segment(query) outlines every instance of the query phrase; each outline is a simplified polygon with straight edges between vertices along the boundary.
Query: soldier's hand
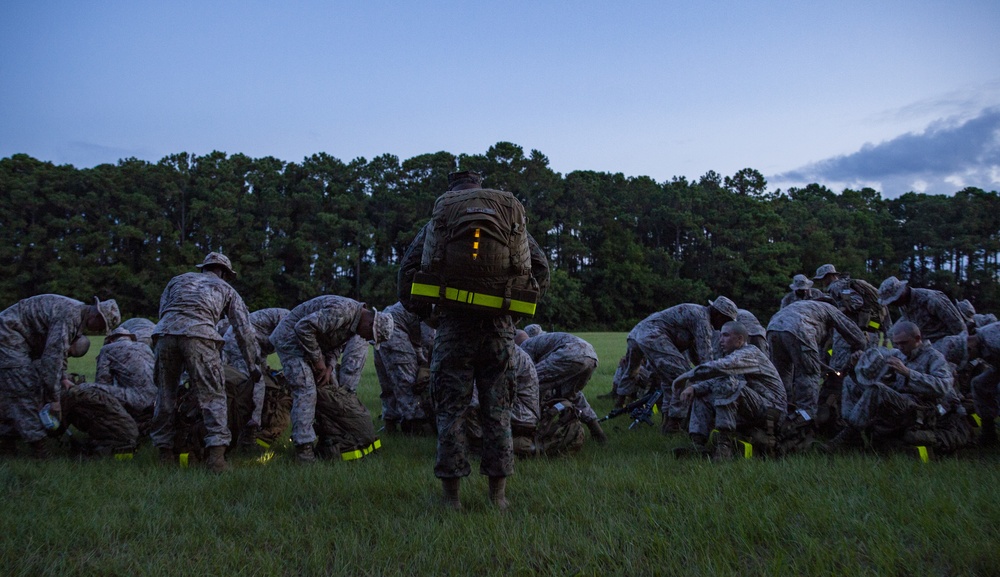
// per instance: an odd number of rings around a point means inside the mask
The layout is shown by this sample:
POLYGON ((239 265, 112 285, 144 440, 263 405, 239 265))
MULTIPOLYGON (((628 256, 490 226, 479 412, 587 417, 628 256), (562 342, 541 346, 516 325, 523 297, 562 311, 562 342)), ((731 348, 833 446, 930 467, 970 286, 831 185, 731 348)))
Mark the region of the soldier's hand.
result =
POLYGON ((905 377, 909 377, 910 371, 906 366, 902 360, 896 357, 888 357, 887 362, 888 366, 897 372, 905 377))
POLYGON ((694 396, 694 387, 689 385, 681 392, 679 397, 681 401, 687 402, 691 400, 694 396))
POLYGON ((323 370, 316 376, 316 382, 317 386, 325 386, 331 381, 333 369, 333 366, 325 366, 323 370))

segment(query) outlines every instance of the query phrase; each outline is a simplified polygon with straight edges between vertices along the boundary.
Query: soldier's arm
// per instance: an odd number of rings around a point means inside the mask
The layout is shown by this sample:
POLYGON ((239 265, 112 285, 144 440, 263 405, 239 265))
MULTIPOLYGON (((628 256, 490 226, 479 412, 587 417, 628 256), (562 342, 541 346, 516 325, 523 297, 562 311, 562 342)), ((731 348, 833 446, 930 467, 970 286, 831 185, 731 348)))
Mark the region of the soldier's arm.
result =
POLYGON ((531 273, 538 284, 539 288, 539 300, 544 295, 548 288, 550 283, 550 271, 546 256, 530 233, 527 236, 531 260, 531 273))
POLYGON ((260 352, 255 331, 249 319, 249 312, 243 300, 236 292, 232 289, 226 315, 229 320, 238 344, 248 368, 252 371, 260 364, 260 352))
POLYGON ((50 326, 43 353, 39 361, 39 378, 43 385, 46 399, 50 401, 57 401, 60 397, 63 377, 69 350, 71 338, 68 325, 64 321, 59 321, 50 326))
POLYGON ((420 268, 424 243, 430 222, 428 222, 419 232, 409 246, 404 254, 400 264, 400 268, 397 278, 397 287, 398 299, 406 310, 418 315, 422 318, 426 318, 430 316, 432 309, 431 304, 411 301, 410 294, 413 278, 420 268))
POLYGON ((961 315, 957 309, 951 302, 946 299, 939 300, 935 299, 934 303, 935 313, 942 321, 947 328, 950 334, 959 334, 967 331, 966 325, 961 315))
POLYGON ((926 397, 931 397, 942 400, 949 391, 953 390, 954 376, 947 362, 943 357, 935 355, 924 373, 910 368, 907 384, 908 391, 926 397))

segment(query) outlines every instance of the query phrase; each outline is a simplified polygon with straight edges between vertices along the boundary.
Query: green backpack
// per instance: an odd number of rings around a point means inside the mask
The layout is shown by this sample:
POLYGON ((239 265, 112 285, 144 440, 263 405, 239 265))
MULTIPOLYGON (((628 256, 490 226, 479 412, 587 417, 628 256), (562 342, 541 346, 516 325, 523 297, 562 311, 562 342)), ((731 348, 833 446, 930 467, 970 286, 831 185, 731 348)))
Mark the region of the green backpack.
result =
POLYGON ((531 275, 531 263, 524 207, 511 193, 489 189, 467 189, 447 192, 437 199, 425 238, 420 270, 414 277, 411 294, 415 300, 453 307, 475 309, 499 314, 516 313, 527 316, 534 314, 538 293, 536 284, 531 275))

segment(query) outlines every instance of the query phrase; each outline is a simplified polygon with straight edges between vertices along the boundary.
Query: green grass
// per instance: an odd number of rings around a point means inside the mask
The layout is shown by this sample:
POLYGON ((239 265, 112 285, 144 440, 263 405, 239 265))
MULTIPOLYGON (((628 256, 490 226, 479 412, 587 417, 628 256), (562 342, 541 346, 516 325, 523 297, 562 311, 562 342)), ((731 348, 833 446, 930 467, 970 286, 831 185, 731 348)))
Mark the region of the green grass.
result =
MULTIPOLYGON (((462 484, 462 512, 443 511, 437 504, 439 485, 432 473, 435 446, 433 439, 388 436, 380 452, 358 462, 323 462, 310 467, 295 466, 291 446, 282 443, 269 460, 235 457, 233 471, 217 477, 199 469, 161 469, 147 444, 132 461, 38 462, 22 459, 0 462, 0 491, 4 509, 0 521, 0 575, 412 575, 1000 575, 1000 460, 995 453, 923 462, 906 457, 804 455, 785 459, 717 463, 673 460, 669 449, 686 444, 683 436, 664 437, 651 426, 628 432, 626 416, 605 424, 611 442, 602 447, 589 443, 574 457, 519 461, 507 489, 513 508, 503 515, 488 505, 485 479, 475 474, 462 484)), ((611 409, 609 402, 595 398, 610 388, 611 375, 625 347, 624 333, 581 334, 596 346, 602 362, 587 391, 599 415, 611 409)), ((378 412, 377 385, 370 362, 361 385, 362 398, 375 416, 378 412)), ((93 358, 81 360, 84 373, 93 376, 93 358)))

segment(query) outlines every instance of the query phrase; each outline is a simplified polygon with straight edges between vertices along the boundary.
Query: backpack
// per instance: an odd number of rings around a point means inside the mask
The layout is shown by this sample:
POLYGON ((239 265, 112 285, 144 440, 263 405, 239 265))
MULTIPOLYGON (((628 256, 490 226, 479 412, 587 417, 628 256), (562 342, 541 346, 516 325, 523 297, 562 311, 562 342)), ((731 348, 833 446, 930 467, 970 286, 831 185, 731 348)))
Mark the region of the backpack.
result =
POLYGON ((584 437, 583 425, 579 419, 579 412, 570 400, 561 398, 547 400, 541 408, 541 414, 535 434, 534 443, 535 450, 539 454, 550 456, 575 453, 580 450, 584 442, 584 437))
POLYGON ((837 281, 831 288, 830 293, 838 302, 841 296, 837 293, 845 288, 859 295, 864 303, 859 311, 853 311, 859 315, 859 319, 864 325, 861 329, 873 332, 885 331, 889 320, 888 309, 879 303, 878 289, 869 283, 860 279, 848 278, 837 281))
POLYGON ((467 189, 447 192, 437 199, 427 231, 421 256, 421 265, 413 280, 411 295, 414 300, 461 308, 468 308, 502 314, 513 312, 528 316, 533 315, 538 294, 537 285, 531 275, 531 263, 524 207, 511 193, 490 189, 467 189))

